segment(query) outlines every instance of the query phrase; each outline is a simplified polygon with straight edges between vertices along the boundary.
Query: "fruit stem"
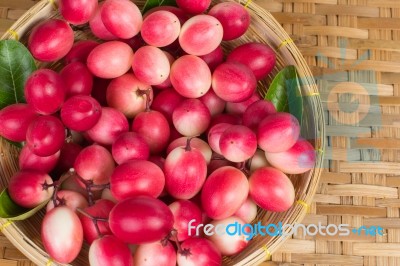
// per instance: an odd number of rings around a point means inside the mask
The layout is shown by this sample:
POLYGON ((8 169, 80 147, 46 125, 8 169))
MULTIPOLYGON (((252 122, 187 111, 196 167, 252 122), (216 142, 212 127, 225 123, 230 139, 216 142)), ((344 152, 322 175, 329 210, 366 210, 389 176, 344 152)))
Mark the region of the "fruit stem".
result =
POLYGON ((184 250, 183 252, 181 245, 178 240, 177 233, 178 233, 176 229, 172 229, 170 233, 170 237, 174 240, 172 241, 175 241, 177 247, 178 253, 183 254, 184 250))
POLYGON ((68 128, 67 129, 66 140, 65 138, 66 143, 70 143, 73 142, 73 138, 71 130, 68 128))
POLYGON ((88 218, 92 221, 94 225, 99 238, 103 236, 103 235, 100 230, 99 227, 98 223, 99 221, 104 222, 108 222, 108 220, 107 218, 95 217, 89 214, 80 208, 76 208, 77 211, 88 218))
POLYGON ((224 160, 225 158, 221 155, 214 153, 213 152, 211 160, 224 160))
POLYGON ((186 143, 185 151, 191 151, 191 147, 190 143, 193 138, 194 137, 188 137, 186 143))
POLYGON ((52 199, 54 206, 55 207, 59 206, 61 201, 62 200, 58 201, 58 197, 57 194, 60 186, 57 184, 55 185, 54 186, 54 190, 52 195, 52 199))
POLYGON ((88 200, 89 206, 90 206, 94 205, 94 201, 93 197, 94 197, 93 193, 93 189, 99 189, 101 190, 107 188, 109 189, 110 187, 110 183, 102 184, 94 184, 93 180, 87 180, 82 178, 81 176, 77 175, 81 182, 85 185, 86 191, 88 195, 88 200))
POLYGON ((49 184, 48 184, 46 180, 45 183, 42 184, 42 189, 45 190, 46 190, 51 187, 57 187, 58 185, 58 184, 55 180, 53 183, 49 184))
POLYGON ((238 165, 238 169, 242 171, 248 178, 250 174, 250 170, 247 167, 247 163, 245 160, 244 162, 240 162, 238 165))
POLYGON ((140 95, 145 95, 146 97, 146 103, 145 112, 149 112, 150 110, 150 106, 151 98, 150 96, 151 90, 150 88, 145 90, 140 90, 138 87, 137 92, 140 95))

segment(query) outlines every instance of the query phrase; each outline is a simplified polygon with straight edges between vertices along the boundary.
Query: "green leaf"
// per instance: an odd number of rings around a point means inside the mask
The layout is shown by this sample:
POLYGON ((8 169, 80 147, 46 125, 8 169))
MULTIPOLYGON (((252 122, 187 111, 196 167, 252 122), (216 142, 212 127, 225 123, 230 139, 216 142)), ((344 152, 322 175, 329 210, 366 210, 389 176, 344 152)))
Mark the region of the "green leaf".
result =
POLYGON ((278 73, 275 77, 270 85, 268 90, 265 96, 265 99, 271 101, 279 112, 288 112, 295 116, 301 124, 303 112, 303 102, 300 85, 296 69, 294 66, 287 66, 278 73))
POLYGON ((18 41, 12 40, 1 40, 0 43, 0 109, 11 104, 16 103, 25 102, 24 93, 24 86, 27 79, 30 74, 37 69, 34 59, 26 47, 18 41))
POLYGON ((11 198, 8 192, 8 189, 5 189, 1 192, 0 197, 0 217, 5 219, 12 220, 24 220, 32 216, 44 207, 46 206, 49 201, 49 200, 46 201, 42 203, 36 207, 31 209, 24 208, 16 204, 11 198))
POLYGON ((2 137, 0 137, 9 143, 17 147, 18 148, 22 149, 24 145, 24 143, 22 142, 15 142, 2 137))
POLYGON ((143 15, 145 13, 152 8, 159 6, 177 6, 176 1, 177 0, 147 0, 142 10, 143 15))

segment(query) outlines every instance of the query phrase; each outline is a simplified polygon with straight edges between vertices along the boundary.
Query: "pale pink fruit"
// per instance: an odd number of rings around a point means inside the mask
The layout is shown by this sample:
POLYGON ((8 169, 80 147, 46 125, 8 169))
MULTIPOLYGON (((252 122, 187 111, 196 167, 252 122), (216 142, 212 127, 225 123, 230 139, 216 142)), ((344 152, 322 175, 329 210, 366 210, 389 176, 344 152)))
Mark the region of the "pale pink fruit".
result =
POLYGON ((292 206, 295 197, 295 193, 293 185, 289 178, 285 174, 279 170, 271 167, 264 167, 258 169, 251 175, 249 179, 250 191, 250 195, 256 204, 262 208, 268 211, 277 212, 282 212, 288 210, 292 206))
POLYGON ((227 159, 233 162, 243 162, 247 160, 253 156, 257 148, 257 139, 256 135, 253 131, 246 127, 241 125, 233 125, 229 127, 221 134, 219 142, 219 147, 222 155, 227 159))
POLYGON ((70 263, 77 257, 82 247, 83 241, 83 229, 77 214, 69 208, 65 206, 61 206, 53 209, 46 214, 42 222, 41 229, 41 238, 45 249, 51 258, 60 263, 70 263))
POLYGON ((124 265, 128 266, 133 265, 133 258, 130 250, 127 244, 126 244, 114 236, 109 235, 96 239, 91 245, 89 251, 89 262, 91 266, 114 266, 118 265, 122 266, 124 265))
POLYGON ((280 112, 278 113, 270 114, 260 122, 257 133, 258 141, 260 148, 269 153, 282 152, 287 150, 293 146, 296 142, 299 137, 300 133, 300 126, 298 121, 295 116, 288 113, 280 112))
POLYGON ((182 25, 181 32, 179 36, 179 42, 183 50, 188 54, 200 56, 208 54, 215 50, 220 44, 222 40, 223 34, 223 28, 220 22, 215 18, 209 15, 202 14, 194 16, 188 20, 182 25))
POLYGON ((235 213, 234 215, 242 220, 246 223, 250 223, 256 218, 257 214, 257 206, 255 202, 253 201, 251 197, 248 197, 247 199, 242 205, 235 213))
POLYGON ((247 199, 249 191, 249 184, 246 176, 239 169, 229 166, 225 166, 214 171, 207 179, 202 189, 201 196, 202 207, 206 213, 208 217, 217 220, 223 219, 233 215, 247 199))
POLYGON ((164 245, 159 241, 151 243, 139 245, 135 251, 134 260, 134 266, 152 266, 156 265, 161 266, 176 266, 176 252, 174 246, 170 242, 166 242, 166 245, 164 245))
POLYGON ((249 228, 244 227, 245 223, 240 217, 231 216, 221 220, 215 220, 210 223, 215 229, 218 225, 226 227, 231 224, 234 224, 241 228, 240 235, 238 231, 238 233, 231 235, 226 232, 223 234, 218 234, 214 231, 213 235, 207 237, 217 248, 221 253, 223 255, 229 256, 232 255, 237 254, 247 247, 249 241, 252 237, 251 233, 254 233, 248 230, 249 228))
POLYGON ((176 91, 183 96, 189 98, 198 98, 206 94, 210 88, 212 75, 210 70, 206 63, 200 58, 196 56, 192 55, 184 55, 178 59, 171 65, 170 79, 173 86, 176 91))
POLYGON ((305 139, 299 139, 291 148, 287 150, 282 152, 274 153, 266 152, 265 155, 269 163, 273 166, 288 174, 299 174, 307 172, 315 166, 316 157, 316 153, 313 146, 305 139))
POLYGON ((257 82, 255 77, 252 71, 245 65, 238 63, 226 62, 221 64, 214 70, 212 78, 212 87, 216 94, 223 100, 236 103, 245 101, 251 97, 254 93, 257 86, 257 82))

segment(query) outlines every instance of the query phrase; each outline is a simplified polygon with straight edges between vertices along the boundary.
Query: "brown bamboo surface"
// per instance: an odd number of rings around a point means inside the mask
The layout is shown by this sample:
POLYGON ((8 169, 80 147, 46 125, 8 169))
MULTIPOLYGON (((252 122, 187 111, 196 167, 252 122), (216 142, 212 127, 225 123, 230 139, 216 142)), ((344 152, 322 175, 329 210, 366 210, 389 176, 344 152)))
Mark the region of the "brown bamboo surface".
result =
MULTIPOLYGON (((252 0, 256 3, 270 11, 290 35, 300 49, 310 66, 317 81, 325 109, 327 144, 324 169, 319 188, 313 202, 309 207, 309 213, 303 222, 305 224, 349 224, 351 228, 378 225, 384 228, 384 236, 363 236, 351 235, 346 237, 317 235, 290 239, 276 252, 262 265, 400 265, 400 84, 400 0, 252 0)), ((0 0, 0 36, 30 7, 38 1, 26 0, 0 0)), ((28 260, 0 234, 0 266, 35 265, 28 260)))

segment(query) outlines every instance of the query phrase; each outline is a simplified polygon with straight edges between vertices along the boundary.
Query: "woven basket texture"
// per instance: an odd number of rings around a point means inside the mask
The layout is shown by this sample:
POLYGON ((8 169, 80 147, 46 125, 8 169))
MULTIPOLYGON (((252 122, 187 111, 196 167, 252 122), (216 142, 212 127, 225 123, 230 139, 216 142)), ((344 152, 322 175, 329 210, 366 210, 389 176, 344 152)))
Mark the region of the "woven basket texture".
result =
MULTIPOLYGON (((270 256, 267 251, 263 265, 400 265, 400 175, 400 1, 394 0, 254 0, 254 2, 271 12, 299 47, 313 73, 318 85, 325 110, 326 124, 326 148, 323 174, 316 194, 303 223, 308 224, 314 223, 333 224, 347 223, 353 227, 379 225, 385 229, 384 236, 351 236, 347 237, 331 236, 297 237, 289 240, 270 256)), ((26 0, 0 0, 0 36, 35 2, 26 0)), ((15 249, 4 236, 0 236, 1 258, 0 265, 34 265, 15 249)))
MULTIPOLYGON (((304 104, 304 109, 302 129, 302 135, 312 143, 317 151, 317 158, 316 167, 309 172, 301 175, 289 175, 295 187, 296 202, 303 204, 296 204, 285 213, 275 213, 260 211, 255 222, 278 224, 280 221, 284 224, 291 224, 301 222, 306 213, 305 205, 310 204, 316 191, 322 167, 322 161, 324 141, 324 132, 323 109, 319 94, 311 72, 301 54, 288 35, 275 19, 264 9, 251 2, 243 3, 252 17, 251 26, 244 36, 228 43, 224 43, 223 47, 228 51, 241 44, 251 41, 263 42, 275 49, 277 56, 277 62, 276 67, 267 79, 259 83, 260 92, 264 92, 272 79, 280 69, 287 65, 295 65, 301 80, 301 87, 304 104)), ((56 264, 43 249, 40 239, 40 226, 44 211, 23 222, 16 222, 11 224, 5 220, 0 221, 4 228, 3 232, 29 259, 38 264, 56 264)), ((224 257, 224 265, 256 265, 265 260, 265 256, 277 250, 287 237, 269 237, 256 236, 240 254, 229 257, 224 257)), ((43 0, 27 12, 3 35, 2 39, 13 38, 25 43, 33 26, 42 20, 51 17, 59 17, 55 3, 43 0)), ((3 152, 4 156, 0 158, 2 182, 5 186, 9 177, 17 170, 16 165, 17 151, 6 142, 1 141, 0 148, 3 152)), ((78 27, 75 31, 75 40, 90 39, 95 38, 88 29, 78 27)), ((88 245, 84 245, 83 250, 80 255, 72 264, 76 266, 88 264, 88 245)), ((38 63, 39 67, 47 67, 58 69, 63 65, 59 63, 38 63)), ((134 1, 139 7, 143 6, 144 1, 134 1)))

